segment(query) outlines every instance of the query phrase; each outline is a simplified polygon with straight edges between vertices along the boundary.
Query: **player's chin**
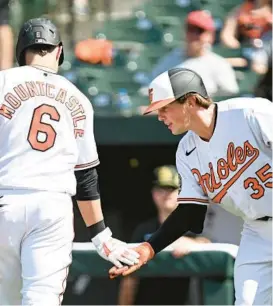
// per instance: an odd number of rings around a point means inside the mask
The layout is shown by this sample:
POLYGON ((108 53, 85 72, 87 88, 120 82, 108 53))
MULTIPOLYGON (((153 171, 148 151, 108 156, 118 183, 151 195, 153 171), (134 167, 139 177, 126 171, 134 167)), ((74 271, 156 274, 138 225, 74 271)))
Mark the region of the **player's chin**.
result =
POLYGON ((178 129, 172 128, 171 131, 172 134, 175 135, 179 135, 185 132, 178 129))

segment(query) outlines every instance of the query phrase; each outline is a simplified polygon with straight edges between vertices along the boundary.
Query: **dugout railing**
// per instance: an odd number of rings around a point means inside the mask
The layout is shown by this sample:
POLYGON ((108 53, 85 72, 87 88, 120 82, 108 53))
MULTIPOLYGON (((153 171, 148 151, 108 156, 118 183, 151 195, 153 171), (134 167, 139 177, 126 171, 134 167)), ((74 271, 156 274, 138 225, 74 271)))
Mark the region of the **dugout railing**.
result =
MULTIPOLYGON (((170 276, 168 277, 188 276, 194 279, 195 289, 196 294, 195 299, 195 304, 206 305, 232 305, 234 302, 233 269, 238 247, 234 245, 211 243, 212 244, 200 244, 195 247, 190 254, 179 259, 174 258, 168 248, 156 255, 156 257, 146 265, 136 272, 136 275, 143 277, 170 276)), ((91 243, 74 243, 73 250, 73 261, 70 270, 70 275, 75 277, 81 274, 87 274, 93 277, 107 278, 109 269, 112 265, 100 257, 96 252, 91 243)))

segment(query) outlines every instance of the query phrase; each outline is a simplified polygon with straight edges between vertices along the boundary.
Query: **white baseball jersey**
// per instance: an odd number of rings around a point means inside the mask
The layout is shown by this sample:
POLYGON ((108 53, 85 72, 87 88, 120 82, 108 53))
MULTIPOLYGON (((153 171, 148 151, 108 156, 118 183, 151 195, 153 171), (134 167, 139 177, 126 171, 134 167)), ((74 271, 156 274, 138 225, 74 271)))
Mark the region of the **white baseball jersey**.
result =
POLYGON ((0 168, 0 194, 10 193, 14 190, 23 189, 53 191, 74 195, 76 191, 76 182, 74 171, 95 166, 99 163, 96 145, 93 132, 93 109, 90 102, 76 87, 63 77, 51 72, 28 66, 23 66, 0 72, 0 168))
POLYGON ((179 144, 176 156, 177 169, 181 177, 182 184, 178 199, 178 203, 193 203, 203 205, 211 203, 218 203, 226 210, 247 220, 252 220, 266 216, 272 216, 272 151, 273 129, 273 104, 267 100, 260 98, 237 98, 224 101, 217 104, 217 114, 215 128, 213 135, 209 142, 203 140, 191 130, 182 138, 179 144))

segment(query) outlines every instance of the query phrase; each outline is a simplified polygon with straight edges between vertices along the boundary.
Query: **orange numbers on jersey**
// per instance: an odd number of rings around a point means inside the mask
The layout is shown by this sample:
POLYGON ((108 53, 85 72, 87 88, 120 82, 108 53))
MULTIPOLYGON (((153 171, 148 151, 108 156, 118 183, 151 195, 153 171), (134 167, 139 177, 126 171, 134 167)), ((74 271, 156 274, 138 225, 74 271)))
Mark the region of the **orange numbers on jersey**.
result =
POLYGON ((57 133, 56 132, 51 124, 43 122, 44 117, 47 116, 52 120, 57 122, 60 120, 60 116, 57 110, 54 106, 46 105, 48 104, 44 104, 34 109, 34 110, 30 127, 28 135, 28 141, 33 149, 44 152, 48 150, 54 146, 55 141, 57 133))
POLYGON ((268 171, 272 168, 269 164, 267 164, 261 168, 257 171, 256 172, 257 177, 251 177, 247 178, 244 182, 244 188, 246 189, 250 188, 254 191, 253 192, 250 196, 254 199, 259 199, 263 196, 265 192, 265 188, 272 188, 272 171, 268 171))

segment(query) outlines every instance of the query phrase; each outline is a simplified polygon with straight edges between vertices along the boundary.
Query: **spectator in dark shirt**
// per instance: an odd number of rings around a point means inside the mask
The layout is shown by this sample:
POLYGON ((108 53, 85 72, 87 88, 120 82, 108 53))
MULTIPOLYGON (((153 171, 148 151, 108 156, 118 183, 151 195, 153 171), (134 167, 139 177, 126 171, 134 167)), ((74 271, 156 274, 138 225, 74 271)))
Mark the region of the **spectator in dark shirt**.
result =
MULTIPOLYGON (((138 278, 135 276, 129 276, 121 280, 118 305, 181 305, 188 304, 189 278, 184 277, 178 278, 159 277, 155 278, 151 277, 147 278, 138 278)), ((179 177, 175 167, 166 165, 156 168, 154 172, 155 178, 152 190, 152 197, 158 213, 156 217, 141 224, 137 227, 132 236, 131 243, 139 243, 148 239, 158 228, 165 220, 169 215, 177 206, 177 198, 179 187, 179 177)), ((192 244, 203 242, 209 242, 206 238, 200 237, 196 238, 192 237, 181 237, 172 245, 174 257, 180 257, 188 253, 188 247, 192 244)))

